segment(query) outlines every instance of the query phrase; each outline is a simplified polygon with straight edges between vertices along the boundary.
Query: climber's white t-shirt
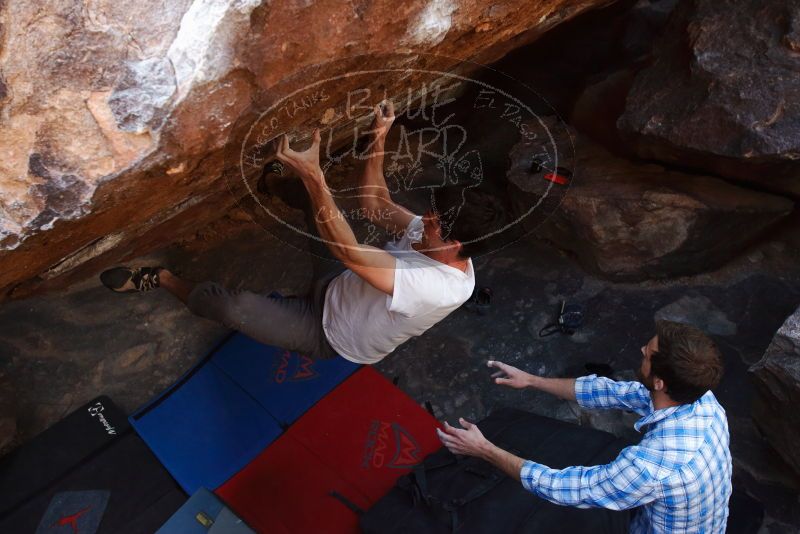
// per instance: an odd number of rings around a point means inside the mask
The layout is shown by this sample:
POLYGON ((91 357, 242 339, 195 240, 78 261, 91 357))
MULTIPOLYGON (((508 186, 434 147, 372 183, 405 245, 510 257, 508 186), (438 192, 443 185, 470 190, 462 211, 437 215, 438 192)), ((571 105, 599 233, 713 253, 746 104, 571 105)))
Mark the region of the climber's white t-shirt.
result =
POLYGON ((371 364, 379 361, 408 339, 420 335, 437 323, 471 297, 475 283, 473 267, 470 259, 465 272, 437 261, 413 249, 412 244, 422 240, 423 220, 418 215, 409 224, 402 238, 386 245, 385 249, 396 258, 393 296, 389 295, 375 288, 350 270, 345 271, 330 282, 326 292, 323 317, 323 327, 329 343, 341 356, 356 363, 371 364))

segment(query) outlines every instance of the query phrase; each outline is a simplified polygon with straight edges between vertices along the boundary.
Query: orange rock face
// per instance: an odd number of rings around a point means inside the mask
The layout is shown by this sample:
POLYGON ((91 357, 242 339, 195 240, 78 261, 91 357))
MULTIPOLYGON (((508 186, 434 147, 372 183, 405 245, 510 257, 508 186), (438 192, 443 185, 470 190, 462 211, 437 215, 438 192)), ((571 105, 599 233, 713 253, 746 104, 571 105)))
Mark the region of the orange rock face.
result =
MULTIPOLYGON (((374 76, 374 94, 402 95, 416 78, 401 68, 449 71, 464 67, 461 60, 489 63, 587 9, 607 4, 610 0, 513 0, 495 4, 466 0, 271 2, 256 0, 192 0, 124 2, 109 0, 76 3, 60 0, 46 4, 10 0, 0 4, 0 35, 3 53, 0 62, 0 281, 0 298, 65 286, 115 262, 145 253, 203 226, 227 211, 241 192, 230 192, 223 177, 229 164, 224 155, 248 111, 277 100, 318 78, 339 76, 346 68, 396 70, 374 76)), ((314 126, 324 125, 326 111, 344 106, 350 88, 343 82, 339 88, 328 86, 325 100, 295 109, 273 134, 298 131, 301 138, 314 126)))

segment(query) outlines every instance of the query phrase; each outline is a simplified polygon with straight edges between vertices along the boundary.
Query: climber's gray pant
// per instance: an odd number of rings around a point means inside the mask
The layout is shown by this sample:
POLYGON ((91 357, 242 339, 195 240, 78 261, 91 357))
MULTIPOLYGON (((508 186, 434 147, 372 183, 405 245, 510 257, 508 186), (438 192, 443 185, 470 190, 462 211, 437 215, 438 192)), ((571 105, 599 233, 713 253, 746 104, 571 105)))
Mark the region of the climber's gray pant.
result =
POLYGON ((333 358, 337 354, 329 344, 322 327, 323 308, 328 284, 339 272, 332 272, 314 281, 309 295, 300 297, 272 297, 248 291, 230 291, 215 282, 204 282, 196 285, 188 297, 187 306, 194 314, 220 323, 227 327, 241 332, 259 342, 297 352, 319 359, 333 358))

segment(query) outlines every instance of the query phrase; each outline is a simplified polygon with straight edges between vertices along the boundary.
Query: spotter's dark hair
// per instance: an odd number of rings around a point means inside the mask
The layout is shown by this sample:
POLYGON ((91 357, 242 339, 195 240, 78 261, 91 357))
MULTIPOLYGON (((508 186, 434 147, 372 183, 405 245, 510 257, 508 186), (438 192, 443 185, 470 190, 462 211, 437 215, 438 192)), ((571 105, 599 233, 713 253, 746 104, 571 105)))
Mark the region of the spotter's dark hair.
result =
POLYGON ((724 371, 719 350, 710 337, 701 330, 693 326, 666 320, 658 320, 656 324, 656 333, 658 337, 658 351, 651 355, 651 374, 659 377, 665 382, 666 392, 672 400, 682 403, 692 403, 719 384, 724 371))

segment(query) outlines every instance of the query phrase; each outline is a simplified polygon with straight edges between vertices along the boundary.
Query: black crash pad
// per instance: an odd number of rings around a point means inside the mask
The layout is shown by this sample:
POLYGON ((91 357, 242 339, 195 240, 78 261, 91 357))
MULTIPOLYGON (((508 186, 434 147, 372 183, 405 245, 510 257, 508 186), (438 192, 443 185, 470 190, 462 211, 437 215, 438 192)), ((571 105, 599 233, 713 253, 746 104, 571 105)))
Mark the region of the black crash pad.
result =
POLYGON ((99 452, 84 461, 62 477, 0 519, 0 532, 42 534, 141 534, 154 532, 186 501, 187 497, 138 436, 130 430, 99 452))
POLYGON ((82 406, 22 446, 0 459, 0 518, 61 477, 83 461, 112 443, 130 429, 126 416, 108 397, 101 396, 82 406))
POLYGON ((0 462, 0 532, 40 534, 94 534, 98 533, 135 534, 153 532, 177 510, 187 498, 143 442, 132 430, 125 415, 108 397, 102 396, 89 402, 5 457, 0 462))

